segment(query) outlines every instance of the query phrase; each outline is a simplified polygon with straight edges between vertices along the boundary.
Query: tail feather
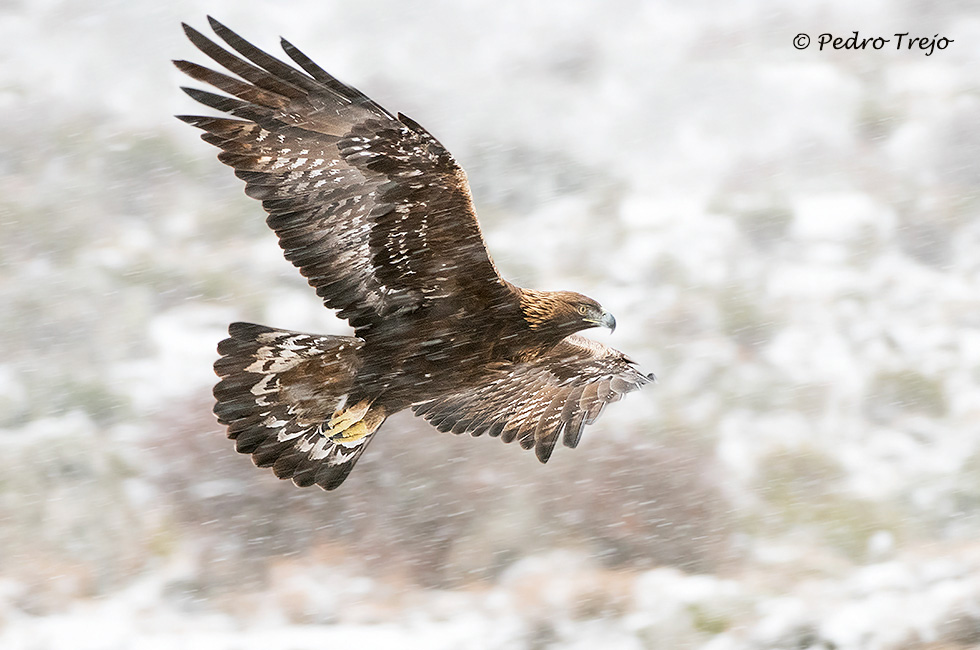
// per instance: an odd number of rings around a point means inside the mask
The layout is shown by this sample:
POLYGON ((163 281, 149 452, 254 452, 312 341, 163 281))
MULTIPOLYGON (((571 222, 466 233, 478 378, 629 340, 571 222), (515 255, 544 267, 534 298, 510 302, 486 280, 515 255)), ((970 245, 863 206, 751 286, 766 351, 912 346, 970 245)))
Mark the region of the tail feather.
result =
POLYGON ((250 455, 258 467, 271 467, 278 478, 292 480, 301 488, 315 484, 330 491, 342 483, 373 437, 373 433, 349 443, 330 441, 327 422, 351 390, 358 365, 357 352, 363 342, 353 337, 313 335, 275 329, 249 323, 233 323, 229 328, 230 337, 221 341, 217 349, 221 356, 213 366, 220 379, 213 392, 216 402, 214 412, 221 424, 227 425, 229 438, 235 440, 237 452, 250 455))

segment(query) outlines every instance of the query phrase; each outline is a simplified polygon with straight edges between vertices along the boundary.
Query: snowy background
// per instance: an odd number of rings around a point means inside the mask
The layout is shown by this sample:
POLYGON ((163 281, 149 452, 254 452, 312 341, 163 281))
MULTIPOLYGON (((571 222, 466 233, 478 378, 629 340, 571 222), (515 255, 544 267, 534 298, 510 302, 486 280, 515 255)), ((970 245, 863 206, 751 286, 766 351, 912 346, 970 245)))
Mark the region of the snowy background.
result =
POLYGON ((966 1, 611 1, 349 2, 2 0, 0 12, 0 647, 16 650, 397 648, 401 649, 696 648, 956 649, 980 646, 980 9, 966 1), (594 336, 635 356, 660 382, 609 409, 576 450, 559 449, 547 467, 513 445, 444 435, 406 416, 393 417, 339 492, 295 489, 236 453, 210 414, 213 350, 232 319, 318 332, 344 331, 281 255, 258 206, 194 131, 171 116, 200 110, 177 87, 188 82, 168 62, 175 57, 206 62, 182 36, 180 20, 205 30, 207 12, 272 52, 282 34, 339 77, 428 127, 467 169, 491 251, 505 276, 526 287, 575 289, 597 298, 619 318, 619 330, 594 336), (849 34, 954 38, 945 51, 816 51, 819 33, 849 34), (814 41, 804 52, 791 45, 801 31, 814 41))

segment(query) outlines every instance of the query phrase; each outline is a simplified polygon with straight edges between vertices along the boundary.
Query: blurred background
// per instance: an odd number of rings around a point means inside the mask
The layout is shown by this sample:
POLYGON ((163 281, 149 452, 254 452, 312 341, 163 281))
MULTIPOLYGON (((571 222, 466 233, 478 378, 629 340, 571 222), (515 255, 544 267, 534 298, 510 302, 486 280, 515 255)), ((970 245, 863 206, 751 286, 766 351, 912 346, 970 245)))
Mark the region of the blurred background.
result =
POLYGON ((353 2, 1 0, 0 19, 0 646, 19 650, 149 648, 464 648, 954 649, 980 646, 980 16, 971 1, 605 1, 353 2), (442 434, 405 414, 391 419, 343 487, 335 493, 296 489, 237 454, 210 413, 215 347, 233 319, 316 333, 345 331, 282 256, 258 206, 191 128, 171 116, 202 110, 181 92, 173 57, 208 62, 183 37, 180 20, 206 31, 208 12, 271 52, 282 34, 338 77, 426 126, 467 169, 489 248, 504 276, 522 286, 573 289, 596 297, 619 318, 617 333, 593 335, 633 356, 660 381, 607 410, 576 450, 559 448, 547 467, 514 445, 442 434), (945 51, 817 51, 818 34, 850 35, 953 38, 945 51), (792 47, 798 32, 811 35, 809 50, 792 47))

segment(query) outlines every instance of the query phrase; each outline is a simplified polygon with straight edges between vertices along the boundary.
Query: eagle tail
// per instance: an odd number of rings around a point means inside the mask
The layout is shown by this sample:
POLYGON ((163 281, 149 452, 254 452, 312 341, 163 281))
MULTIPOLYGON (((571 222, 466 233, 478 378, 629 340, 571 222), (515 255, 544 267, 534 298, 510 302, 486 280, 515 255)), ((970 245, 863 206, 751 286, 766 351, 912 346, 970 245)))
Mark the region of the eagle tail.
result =
POLYGON ((372 427, 360 436, 338 436, 328 425, 335 413, 343 408, 358 367, 358 352, 362 342, 354 337, 314 335, 276 329, 248 323, 234 323, 229 326, 229 335, 218 346, 219 358, 213 367, 220 379, 213 391, 216 402, 214 412, 219 422, 228 427, 228 437, 235 440, 237 452, 250 455, 257 466, 272 468, 277 477, 291 480, 301 488, 315 484, 330 491, 343 482, 367 446, 384 417, 370 417, 372 427))

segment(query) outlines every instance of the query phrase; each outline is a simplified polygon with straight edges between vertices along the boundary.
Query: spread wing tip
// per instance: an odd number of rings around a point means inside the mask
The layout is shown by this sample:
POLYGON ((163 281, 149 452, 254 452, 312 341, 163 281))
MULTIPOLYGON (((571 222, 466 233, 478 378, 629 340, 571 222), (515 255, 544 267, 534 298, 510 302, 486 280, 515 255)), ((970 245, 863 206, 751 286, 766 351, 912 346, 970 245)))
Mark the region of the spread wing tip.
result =
POLYGON ((208 117, 206 116, 183 114, 177 114, 175 118, 197 128, 206 129, 208 124, 219 118, 208 117))
POLYGON ((559 440, 567 447, 574 448, 579 444, 585 428, 595 422, 608 404, 620 401, 624 396, 656 381, 655 374, 642 372, 634 361, 621 352, 582 337, 571 336, 539 361, 517 364, 502 375, 488 379, 484 386, 442 397, 419 405, 416 413, 432 423, 443 431, 451 427, 454 433, 468 432, 475 436, 485 433, 508 442, 518 439, 524 449, 533 448, 539 461, 547 464, 559 440))

